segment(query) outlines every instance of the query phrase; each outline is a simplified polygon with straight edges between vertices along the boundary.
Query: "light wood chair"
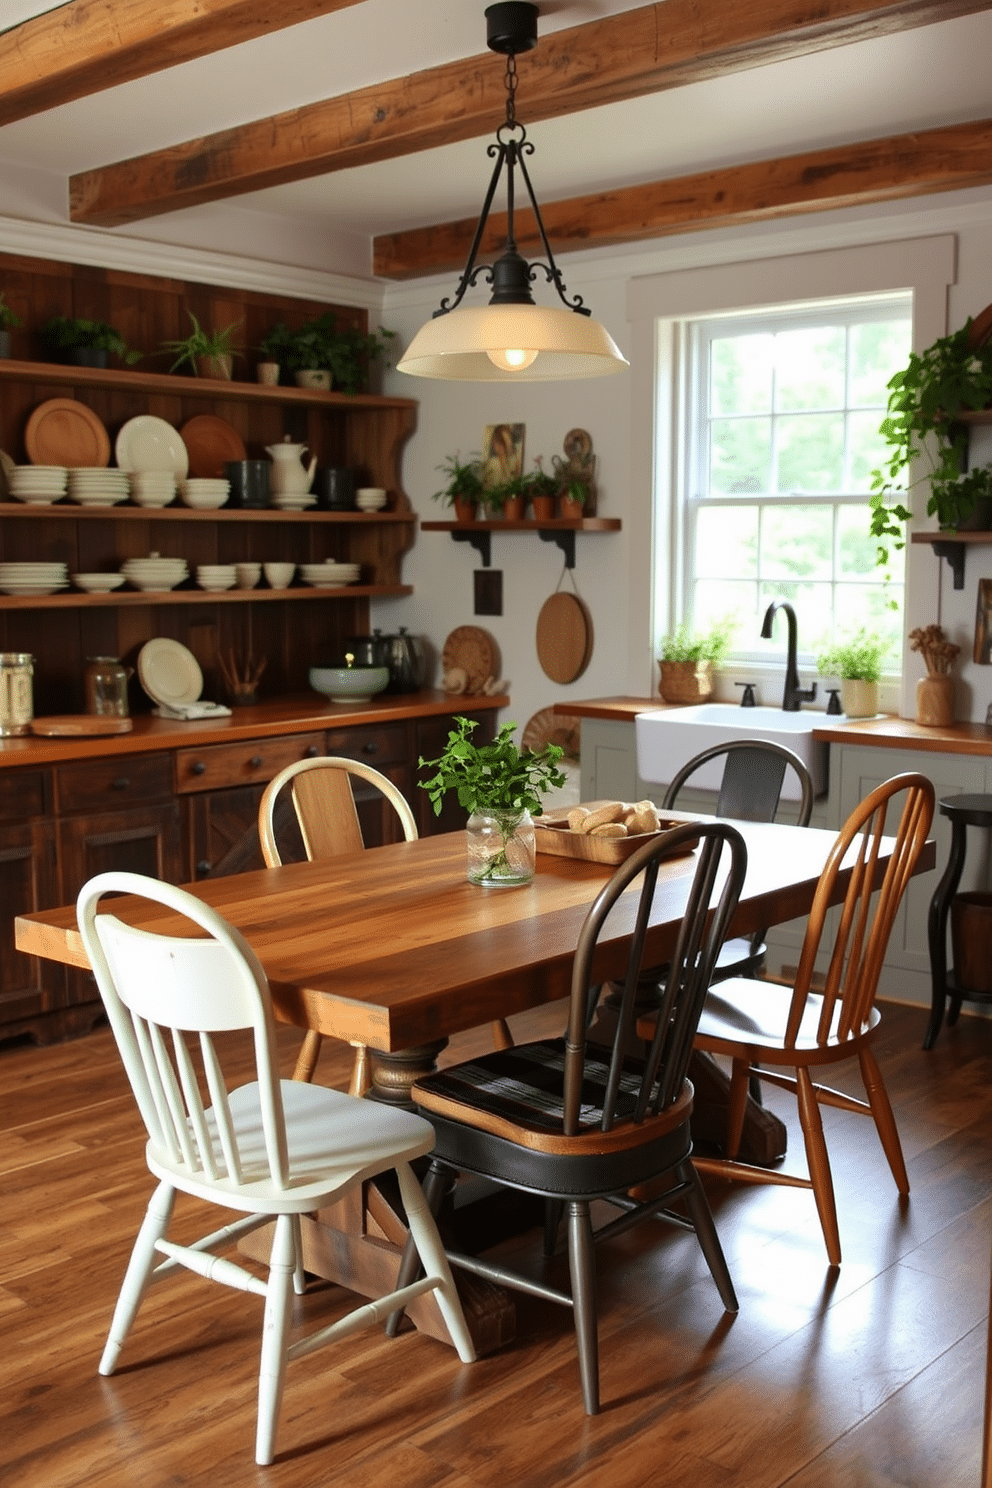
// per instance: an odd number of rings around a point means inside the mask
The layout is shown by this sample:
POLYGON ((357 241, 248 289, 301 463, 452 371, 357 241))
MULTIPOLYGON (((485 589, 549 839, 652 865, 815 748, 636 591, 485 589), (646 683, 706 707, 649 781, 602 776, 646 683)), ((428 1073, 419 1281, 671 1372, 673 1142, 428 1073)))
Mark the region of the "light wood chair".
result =
MULTIPOLYGON (((935 793, 931 782, 919 774, 902 774, 882 784, 860 803, 840 831, 817 887, 793 988, 741 978, 722 982, 708 995, 696 1035, 696 1049, 732 1060, 726 1158, 696 1157, 699 1171, 754 1182, 812 1188, 831 1265, 840 1264, 841 1255, 835 1198, 819 1107, 829 1105, 872 1117, 900 1195, 907 1195, 909 1184, 895 1120, 871 1044, 880 1022, 874 999, 894 918, 931 824, 935 793), (792 1091, 797 1098, 809 1173, 808 1178, 736 1162, 750 1078, 792 1091), (812 1072, 856 1058, 868 1101, 859 1100, 814 1081, 812 1072), (813 978, 831 904, 840 902, 842 907, 822 991, 813 991, 813 978), (898 794, 905 796, 892 854, 883 874, 878 861, 890 805, 898 794), (854 867, 849 886, 841 897, 836 880, 842 868, 854 867)), ((651 1023, 644 1021, 642 1036, 650 1034, 651 1023)))
POLYGON ((244 938, 209 906, 178 888, 131 873, 109 872, 85 884, 76 904, 80 931, 148 1136, 145 1161, 159 1181, 134 1246, 99 1367, 101 1375, 111 1374, 149 1284, 181 1265, 208 1279, 264 1297, 255 1460, 272 1463, 286 1362, 380 1320, 384 1310, 411 1300, 415 1290, 435 1290, 441 1313, 463 1362, 475 1354, 435 1225, 409 1163, 432 1150, 434 1135, 429 1123, 416 1115, 325 1088, 279 1079, 270 992, 263 968, 244 938), (427 1273, 424 1283, 355 1309, 338 1321, 289 1344, 292 1290, 304 1291, 300 1216, 334 1203, 358 1183, 391 1169, 396 1175, 414 1242, 427 1273), (178 1244, 165 1238, 177 1191, 246 1215, 191 1244, 178 1244), (137 894, 182 915, 190 922, 191 938, 158 935, 132 928, 114 915, 115 900, 100 905, 104 894, 137 894), (212 1252, 275 1219, 267 1281, 212 1252), (256 1081, 233 1089, 225 1078, 223 1033, 250 1030, 254 1043, 256 1081))
MULTIPOLYGON (((396 813, 406 842, 417 838, 418 832, 412 810, 400 790, 384 775, 367 764, 344 757, 327 756, 297 761, 279 772, 268 785, 259 804, 258 827, 263 858, 267 867, 280 867, 283 861, 277 842, 277 810, 282 791, 288 786, 308 859, 318 860, 363 850, 365 846, 351 782, 358 779, 376 788, 396 813)), ((311 1029, 305 1036, 293 1075, 295 1080, 310 1081, 313 1077, 323 1040, 321 1033, 311 1029)), ((370 1085, 368 1050, 363 1045, 353 1044, 356 1052, 349 1088, 350 1095, 363 1095, 370 1085)), ((496 1047, 509 1047, 513 1041, 504 1019, 492 1024, 496 1047)))

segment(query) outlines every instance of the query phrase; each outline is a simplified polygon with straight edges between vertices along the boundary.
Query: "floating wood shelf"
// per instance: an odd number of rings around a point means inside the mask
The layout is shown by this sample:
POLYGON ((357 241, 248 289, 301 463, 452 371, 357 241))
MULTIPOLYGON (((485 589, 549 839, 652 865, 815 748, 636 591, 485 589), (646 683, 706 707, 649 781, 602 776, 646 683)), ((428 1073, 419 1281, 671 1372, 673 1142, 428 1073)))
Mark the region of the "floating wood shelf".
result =
MULTIPOLYGON (((992 531, 979 531, 949 532, 940 531, 915 533, 910 537, 913 544, 931 544, 936 555, 947 560, 951 568, 953 576, 953 588, 958 591, 964 587, 965 559, 967 546, 992 545, 992 531)), ((992 423, 992 411, 988 411, 990 416, 986 421, 992 423)))
POLYGON ((396 597, 413 594, 413 587, 405 585, 366 585, 356 584, 331 588, 233 589, 221 591, 206 591, 198 588, 140 592, 118 590, 107 593, 90 593, 78 591, 39 595, 0 595, 0 611, 34 609, 53 609, 152 607, 183 605, 276 602, 299 602, 370 597, 396 597))
POLYGON ((420 523, 423 531, 448 531, 455 541, 467 542, 477 550, 484 568, 491 567, 491 533, 536 532, 542 540, 554 543, 563 551, 566 567, 575 568, 575 533, 580 532, 619 532, 622 525, 619 518, 588 517, 577 520, 559 519, 542 520, 528 519, 505 521, 489 519, 467 522, 441 521, 420 523))

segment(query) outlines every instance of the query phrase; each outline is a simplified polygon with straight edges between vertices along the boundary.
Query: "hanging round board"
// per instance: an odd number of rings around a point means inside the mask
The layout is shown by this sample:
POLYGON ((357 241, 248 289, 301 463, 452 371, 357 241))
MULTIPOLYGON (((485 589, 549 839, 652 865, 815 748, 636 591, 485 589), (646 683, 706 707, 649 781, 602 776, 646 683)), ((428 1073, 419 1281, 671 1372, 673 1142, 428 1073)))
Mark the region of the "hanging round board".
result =
POLYGON ((593 641, 591 619, 584 604, 575 594, 559 591, 545 601, 538 618, 536 634, 537 655, 543 671, 553 681, 563 684, 574 682, 584 672, 591 657, 593 641))

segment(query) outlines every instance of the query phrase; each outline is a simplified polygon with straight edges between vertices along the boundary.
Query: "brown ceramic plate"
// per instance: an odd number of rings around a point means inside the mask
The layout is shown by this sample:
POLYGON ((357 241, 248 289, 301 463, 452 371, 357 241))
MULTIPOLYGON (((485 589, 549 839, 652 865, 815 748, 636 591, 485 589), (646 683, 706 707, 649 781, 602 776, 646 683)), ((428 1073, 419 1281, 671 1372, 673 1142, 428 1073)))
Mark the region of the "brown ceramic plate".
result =
POLYGON ((84 404, 70 398, 55 398, 42 403, 31 414, 26 425, 24 439, 26 453, 32 464, 64 467, 71 469, 85 467, 93 468, 106 466, 110 460, 111 446, 108 431, 98 416, 84 404))
POLYGON ((212 415, 197 415, 188 420, 179 431, 189 455, 189 475, 198 478, 224 478, 226 462, 246 460, 246 447, 236 429, 222 418, 212 415))
POLYGON ((122 734, 132 731, 133 723, 130 717, 112 717, 93 715, 66 715, 41 717, 32 720, 30 726, 33 734, 45 736, 102 736, 122 734))

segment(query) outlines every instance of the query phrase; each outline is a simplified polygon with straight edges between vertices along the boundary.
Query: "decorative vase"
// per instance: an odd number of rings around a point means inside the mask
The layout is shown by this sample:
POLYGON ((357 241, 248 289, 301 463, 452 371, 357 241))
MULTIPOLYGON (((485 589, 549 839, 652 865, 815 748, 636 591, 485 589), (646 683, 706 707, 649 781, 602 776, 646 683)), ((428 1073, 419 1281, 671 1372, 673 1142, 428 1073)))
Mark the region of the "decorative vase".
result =
POLYGON ((476 518, 476 502, 468 498, 464 498, 456 495, 453 500, 456 522, 473 522, 476 518))
POLYGON ((918 680, 916 687, 916 723, 923 726, 946 727, 954 722, 954 679, 950 674, 927 675, 918 680))
POLYGON ((261 361, 256 366, 256 379, 259 384, 274 386, 279 384, 281 368, 279 363, 270 361, 261 361))
POLYGON ((233 368, 233 356, 229 354, 212 356, 196 356, 196 367, 197 375, 203 378, 228 381, 232 380, 233 368))
POLYGON ((303 369, 295 372, 294 377, 295 382, 298 387, 314 391, 330 391, 332 379, 330 371, 325 369, 303 369))
POLYGON ((469 881, 481 886, 510 887, 526 884, 533 879, 536 865, 536 840, 533 820, 529 811, 498 810, 484 811, 472 812, 466 827, 467 861, 467 876, 469 881))
POLYGON ((524 498, 520 496, 512 496, 505 499, 501 516, 505 521, 518 521, 523 519, 524 513, 524 498))
POLYGON ((548 496, 534 495, 532 499, 532 505, 535 520, 542 521, 553 520, 555 515, 555 496, 548 496))
POLYGON ((574 521, 582 520, 584 514, 584 502, 564 494, 561 498, 560 509, 562 518, 574 521))
POLYGON ((706 660, 670 661, 661 660, 659 664, 660 672, 659 692, 664 701, 677 704, 695 703, 705 701, 712 697, 714 690, 712 663, 706 660))
POLYGON ((841 701, 844 714, 849 718, 864 717, 874 717, 878 711, 878 683, 861 679, 841 678, 841 701))

